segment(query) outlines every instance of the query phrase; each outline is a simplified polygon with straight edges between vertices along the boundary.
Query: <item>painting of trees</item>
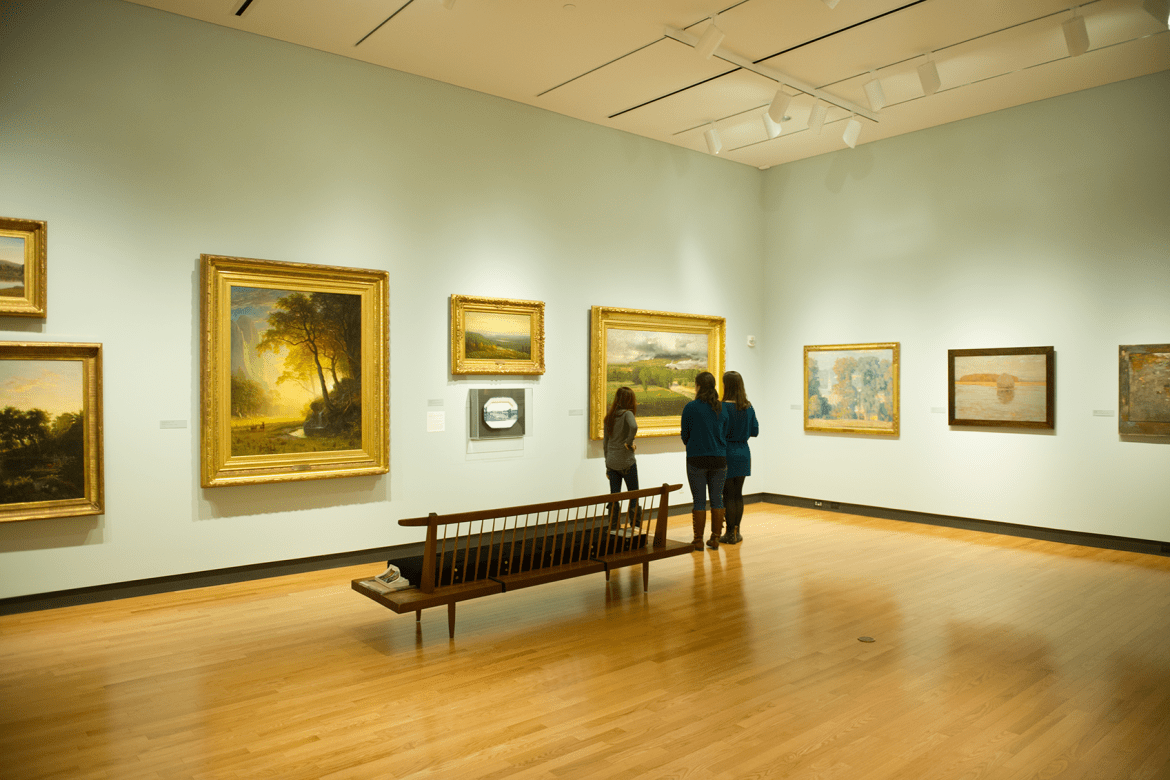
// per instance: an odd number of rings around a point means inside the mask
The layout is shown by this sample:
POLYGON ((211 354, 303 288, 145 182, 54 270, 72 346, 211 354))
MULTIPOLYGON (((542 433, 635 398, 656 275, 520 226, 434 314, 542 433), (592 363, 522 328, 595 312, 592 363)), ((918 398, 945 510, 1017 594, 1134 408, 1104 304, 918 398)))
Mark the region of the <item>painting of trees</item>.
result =
POLYGON ((898 344, 883 345, 843 345, 839 347, 806 347, 805 430, 853 430, 857 432, 876 433, 896 432, 898 421, 897 364, 898 344))

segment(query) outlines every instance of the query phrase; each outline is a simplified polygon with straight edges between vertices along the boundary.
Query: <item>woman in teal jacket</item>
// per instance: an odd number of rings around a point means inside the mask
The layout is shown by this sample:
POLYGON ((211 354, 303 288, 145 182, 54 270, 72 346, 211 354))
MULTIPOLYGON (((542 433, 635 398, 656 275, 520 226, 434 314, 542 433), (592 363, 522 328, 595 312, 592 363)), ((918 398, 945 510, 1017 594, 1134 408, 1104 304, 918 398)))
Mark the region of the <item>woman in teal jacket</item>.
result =
POLYGON ((726 514, 727 532, 719 541, 728 544, 735 544, 741 541, 740 526, 744 510, 743 495, 744 479, 751 474, 751 458, 748 439, 759 435, 759 428, 754 408, 747 397, 742 377, 738 372, 728 371, 723 376, 723 412, 729 419, 727 454, 727 475, 723 489, 723 502, 726 514))
POLYGON ((712 549, 717 549, 724 516, 722 497, 723 484, 726 473, 726 457, 728 417, 723 411, 716 385, 715 377, 709 372, 702 372, 696 378, 696 398, 685 405, 681 418, 681 437, 686 447, 686 466, 688 480, 693 498, 693 510, 694 550, 702 551, 706 517, 707 495, 711 496, 712 534, 706 545, 712 549))

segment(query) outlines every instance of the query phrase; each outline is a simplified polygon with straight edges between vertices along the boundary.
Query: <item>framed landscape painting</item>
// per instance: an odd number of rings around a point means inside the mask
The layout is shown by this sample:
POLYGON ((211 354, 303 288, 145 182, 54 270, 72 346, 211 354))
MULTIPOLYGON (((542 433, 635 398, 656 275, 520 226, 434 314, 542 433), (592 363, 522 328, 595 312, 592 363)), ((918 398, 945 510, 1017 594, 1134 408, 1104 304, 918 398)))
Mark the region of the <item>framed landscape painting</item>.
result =
POLYGON ((1160 436, 1170 436, 1170 344, 1124 345, 1119 347, 1119 433, 1129 435, 1160 436))
POLYGON ((46 277, 47 255, 47 222, 41 221, 6 218, 0 218, 0 316, 46 317, 47 292, 46 277))
POLYGON ((980 426, 1055 429, 1055 361, 1054 346, 1039 347, 948 350, 948 424, 954 426, 980 426))
POLYGON ((102 349, 100 344, 0 342, 0 489, 0 522, 101 514, 104 510, 102 419, 102 349))
POLYGON ((711 371, 720 387, 724 368, 725 319, 718 317, 593 306, 591 317, 590 439, 603 439, 603 420, 618 388, 626 385, 634 391, 637 405, 638 437, 680 435, 682 408, 695 397, 695 377, 704 371, 711 371))
POLYGON ((882 343, 804 346, 804 427, 805 431, 899 436, 899 365, 900 343, 882 343))
POLYGON ((544 349, 544 302, 533 301, 451 295, 451 374, 489 374, 539 375, 545 372, 544 349))
POLYGON ((203 329, 201 376, 202 428, 201 484, 206 487, 387 473, 388 469, 388 272, 380 271, 202 255, 202 307, 203 329))

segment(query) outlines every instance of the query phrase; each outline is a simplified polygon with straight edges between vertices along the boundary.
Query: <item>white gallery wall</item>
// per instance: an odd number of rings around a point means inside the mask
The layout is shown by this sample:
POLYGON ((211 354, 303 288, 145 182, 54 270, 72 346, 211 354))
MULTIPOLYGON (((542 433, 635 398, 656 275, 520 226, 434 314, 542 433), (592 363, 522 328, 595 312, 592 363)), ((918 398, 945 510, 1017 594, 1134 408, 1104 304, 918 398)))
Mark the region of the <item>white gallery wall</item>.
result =
MULTIPOLYGON (((458 88, 112 0, 5 4, 0 26, 0 215, 48 221, 48 318, 41 320, 0 319, 0 339, 101 342, 104 349, 106 513, 102 516, 0 524, 0 598, 391 545, 420 540, 418 530, 398 527, 398 518, 599 494, 608 490, 599 446, 587 438, 587 408, 590 306, 602 305, 728 316, 728 362, 750 378, 760 375, 762 362, 745 337, 762 332, 760 171, 458 88), (199 257, 201 253, 381 269, 390 271, 390 475, 207 489, 199 488, 199 257), (451 378, 448 367, 450 294, 536 299, 546 302, 546 373, 539 378, 451 378), (531 435, 520 452, 469 456, 466 445, 468 388, 494 385, 532 388, 531 435), (427 411, 444 411, 446 431, 426 433, 427 411), (187 429, 159 429, 163 420, 188 420, 187 429)), ((681 441, 654 440, 639 447, 642 485, 686 480, 681 441)))
POLYGON ((1170 342, 1170 73, 1162 73, 999 112, 768 170, 765 202, 766 384, 780 419, 773 424, 771 492, 803 497, 1151 540, 1170 541, 1170 440, 1122 440, 1118 433, 1118 345, 1170 342), (892 341, 901 344, 901 437, 805 434, 802 429, 802 359, 803 345, 892 341), (1056 431, 947 427, 947 349, 1054 346, 1056 355, 1056 431))
MULTIPOLYGON (((1169 160, 1165 146, 1170 80, 1163 74, 1035 104, 762 172, 458 88, 111 0, 44 0, 0 6, 0 215, 49 221, 49 315, 44 321, 0 317, 0 340, 102 342, 104 349, 106 512, 103 516, 0 524, 0 598, 400 544, 421 538, 398 518, 588 495, 607 490, 599 448, 587 435, 589 306, 606 305, 727 316, 727 364, 744 374, 763 425, 748 490, 1170 541, 1170 445, 1118 441, 1115 418, 1093 418, 1091 410, 1116 409, 1116 345, 1170 341, 1169 160), (391 472, 385 476, 210 489, 199 488, 199 255, 203 253, 389 270, 391 472), (1058 393, 1056 434, 950 430, 932 407, 945 407, 946 348, 1048 344, 1057 349, 1058 393), (801 346, 876 340, 902 342, 902 436, 895 440, 802 433, 801 346), (532 379, 451 378, 447 302, 452 293, 545 300, 547 373, 532 379), (468 388, 488 386, 530 387, 532 432, 517 453, 467 454, 465 413, 468 388), (426 432, 430 411, 445 412, 446 431, 426 432), (161 429, 163 421, 187 420, 185 429, 161 429)), ((642 486, 684 481, 684 457, 678 440, 639 443, 642 486)))

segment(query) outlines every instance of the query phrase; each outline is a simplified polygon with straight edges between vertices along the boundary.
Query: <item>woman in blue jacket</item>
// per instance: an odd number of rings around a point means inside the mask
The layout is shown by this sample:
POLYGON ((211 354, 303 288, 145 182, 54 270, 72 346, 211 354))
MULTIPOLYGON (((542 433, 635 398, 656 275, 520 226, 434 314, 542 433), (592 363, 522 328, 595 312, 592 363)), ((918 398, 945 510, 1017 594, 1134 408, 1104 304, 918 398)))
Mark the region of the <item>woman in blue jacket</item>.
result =
POLYGON ((694 549, 699 551, 703 550, 703 536, 705 528, 707 495, 711 496, 712 532, 706 546, 717 550, 724 517, 722 494, 727 467, 727 436, 729 419, 720 402, 714 375, 704 371, 696 377, 696 398, 684 407, 681 419, 681 437, 686 446, 687 464, 687 476, 693 498, 694 549))
POLYGON ((727 525, 727 533, 718 540, 728 544, 735 544, 741 541, 740 526, 744 510, 743 495, 744 479, 751 474, 751 458, 748 439, 759 435, 759 429, 755 411, 747 397, 742 377, 738 372, 728 371, 723 376, 723 411, 729 420, 727 455, 727 474, 723 490, 723 502, 725 509, 727 525))

